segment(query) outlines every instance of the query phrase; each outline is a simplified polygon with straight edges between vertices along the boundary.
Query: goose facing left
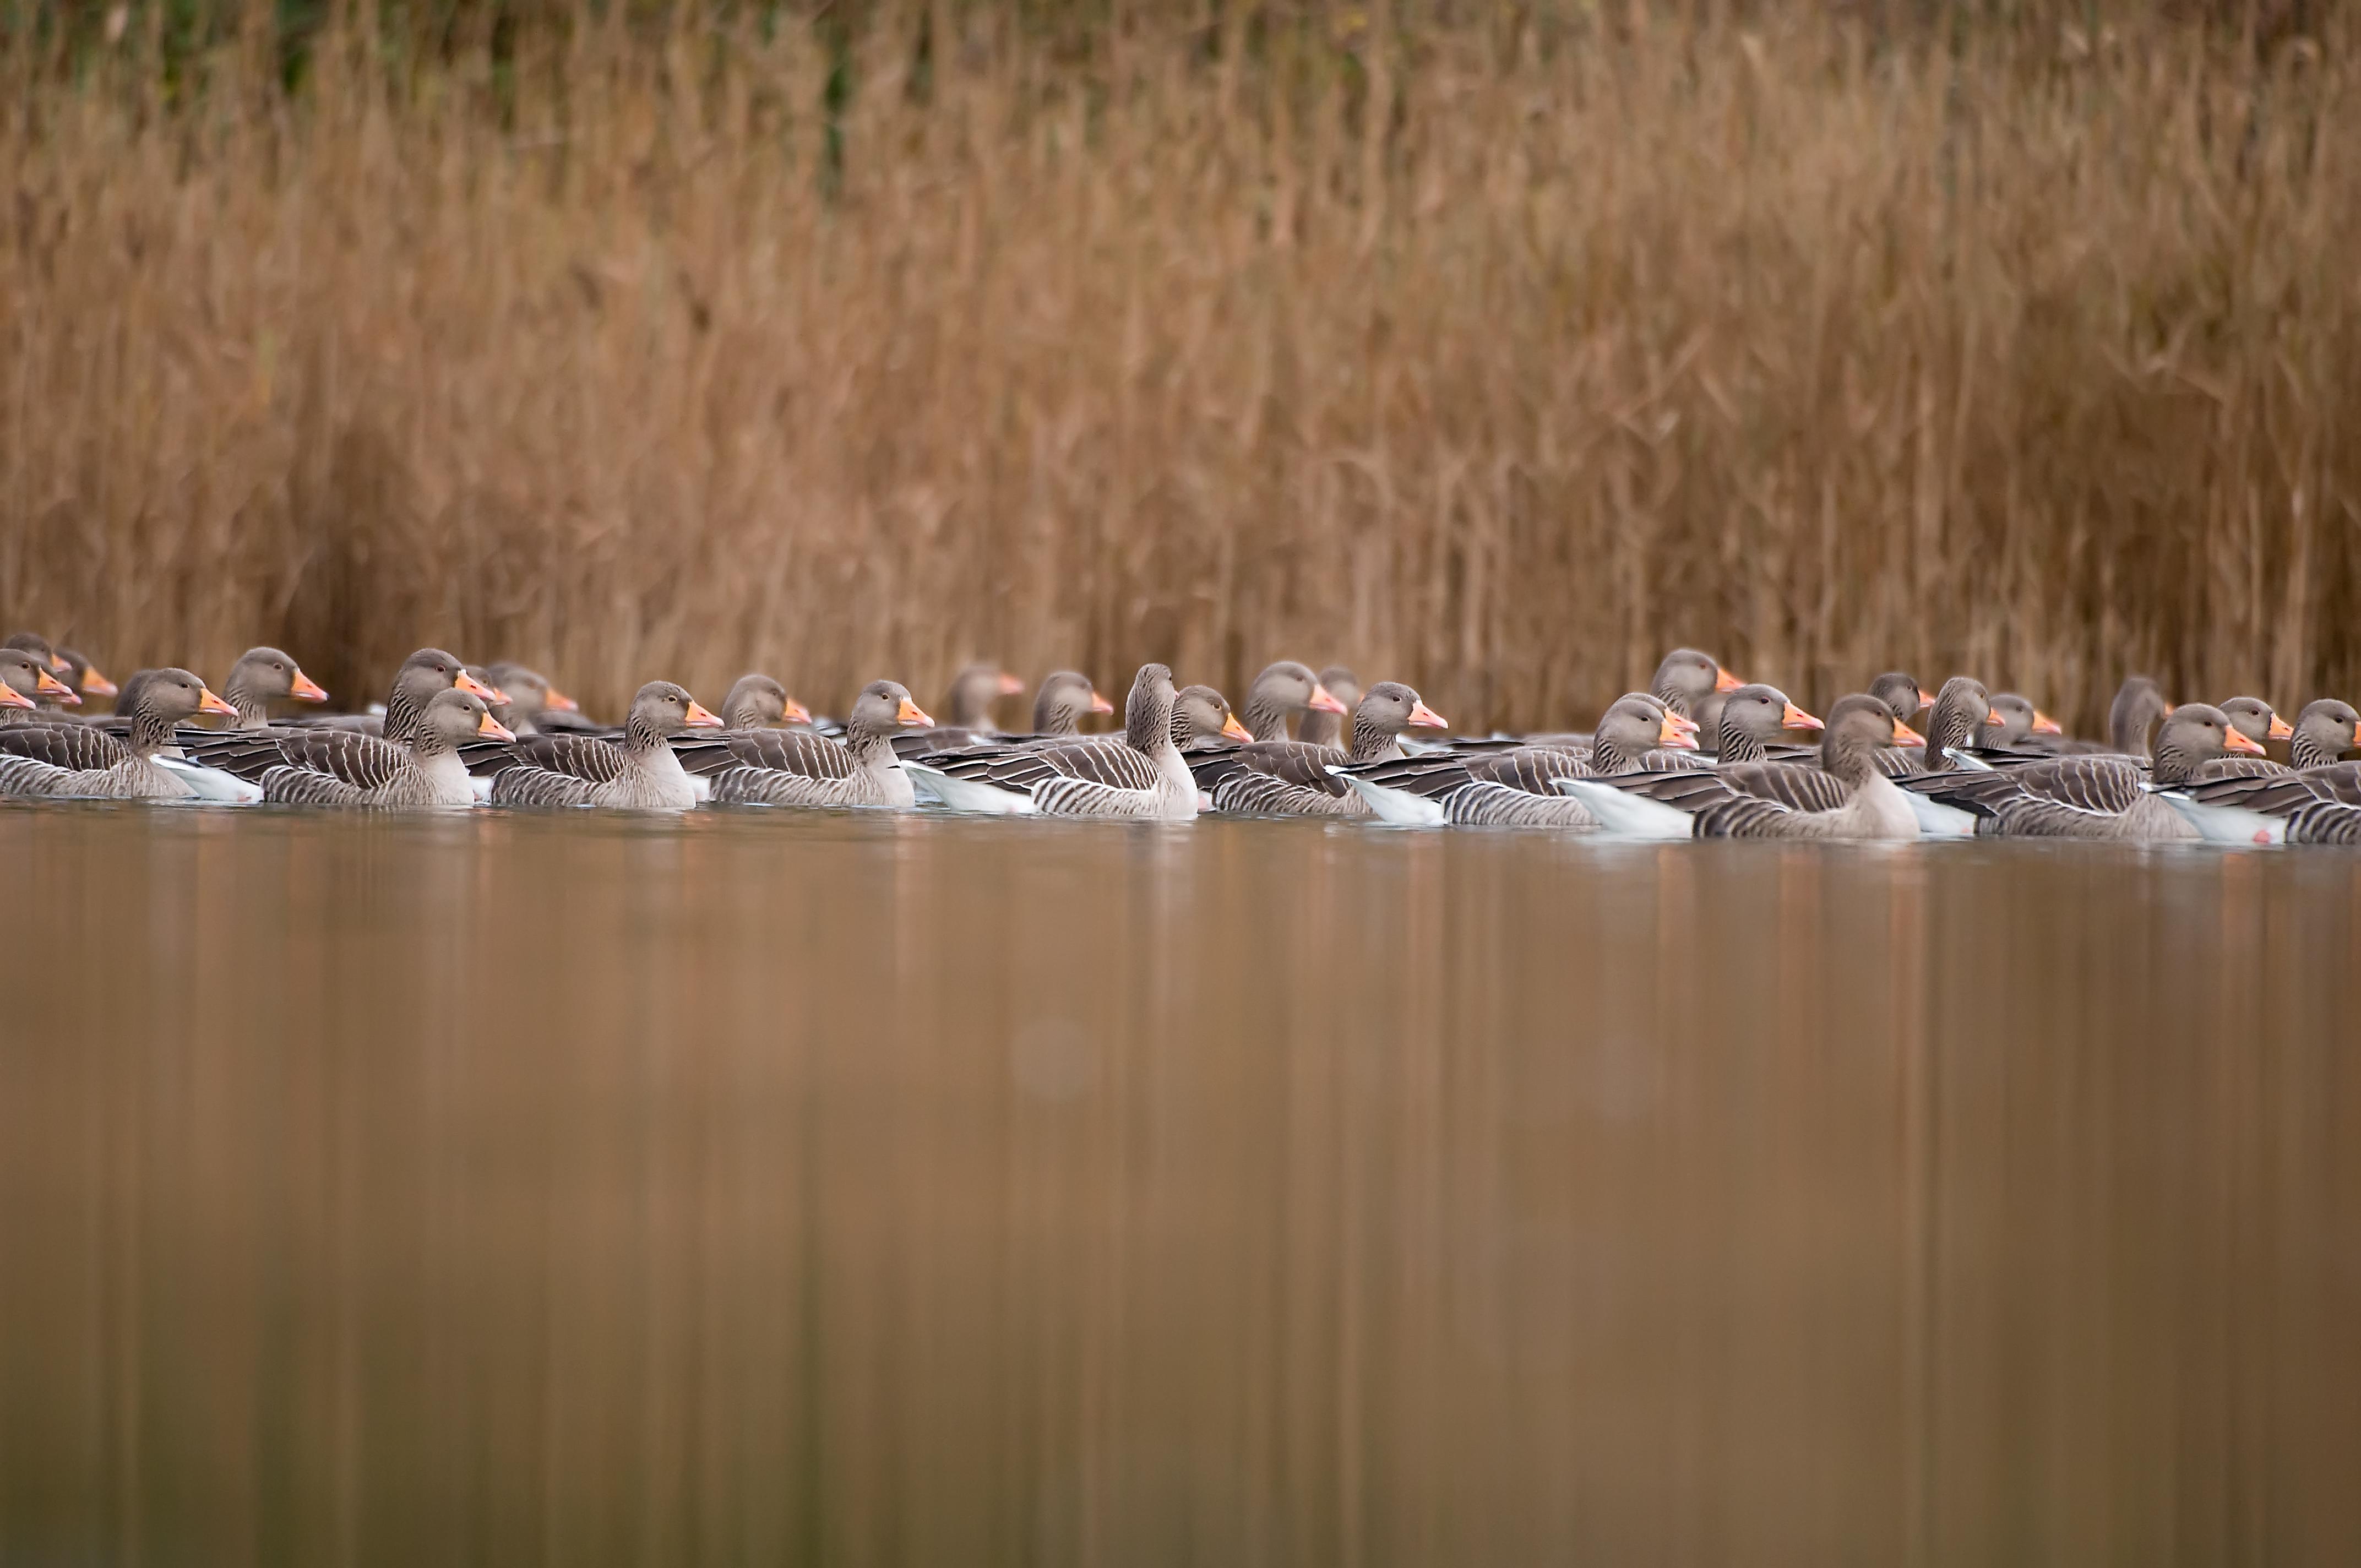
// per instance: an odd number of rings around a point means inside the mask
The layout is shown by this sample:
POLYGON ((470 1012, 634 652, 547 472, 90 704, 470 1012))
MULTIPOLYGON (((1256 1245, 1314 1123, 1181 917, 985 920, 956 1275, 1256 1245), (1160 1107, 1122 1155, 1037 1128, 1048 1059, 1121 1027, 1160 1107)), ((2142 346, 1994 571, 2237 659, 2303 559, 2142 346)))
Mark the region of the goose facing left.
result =
POLYGON ((172 744, 176 724, 198 714, 234 716, 235 710, 190 671, 170 668, 147 672, 134 688, 131 731, 124 740, 95 727, 80 723, 20 724, 0 729, 0 751, 41 765, 37 769, 12 764, 6 786, 15 793, 93 798, 165 800, 185 799, 197 792, 188 780, 158 759, 172 744))

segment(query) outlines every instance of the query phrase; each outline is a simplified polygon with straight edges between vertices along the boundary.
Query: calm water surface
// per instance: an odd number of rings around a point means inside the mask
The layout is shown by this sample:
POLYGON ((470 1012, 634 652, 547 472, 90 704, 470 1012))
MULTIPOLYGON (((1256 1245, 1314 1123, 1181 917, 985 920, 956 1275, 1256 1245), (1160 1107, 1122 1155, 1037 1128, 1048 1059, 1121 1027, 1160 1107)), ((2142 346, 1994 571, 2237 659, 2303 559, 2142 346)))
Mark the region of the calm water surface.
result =
POLYGON ((2351 1563, 2361 1508, 2361 856, 2060 848, 1605 847, 1552 838, 1211 821, 1173 828, 796 813, 404 819, 76 806, 0 807, 0 1563, 734 1564, 2351 1563))

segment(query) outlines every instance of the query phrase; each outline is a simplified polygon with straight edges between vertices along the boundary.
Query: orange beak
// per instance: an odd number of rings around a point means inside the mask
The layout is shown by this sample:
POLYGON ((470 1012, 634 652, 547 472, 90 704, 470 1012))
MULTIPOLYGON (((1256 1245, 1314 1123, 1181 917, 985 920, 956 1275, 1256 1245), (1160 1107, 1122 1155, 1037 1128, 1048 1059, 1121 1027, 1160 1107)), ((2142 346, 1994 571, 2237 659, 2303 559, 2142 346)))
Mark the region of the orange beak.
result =
POLYGON ((1107 699, 1093 689, 1090 713, 1110 715, 1115 712, 1114 707, 1107 699))
POLYGON ((902 699, 897 709, 896 721, 901 725, 914 727, 932 727, 934 720, 906 697, 902 699))
POLYGON ((1674 728, 1678 732, 1694 734, 1699 731, 1700 727, 1696 721, 1668 708, 1665 712, 1665 722, 1674 728))
POLYGON ((2004 727, 2005 721, 1998 712, 1988 709, 1987 716, 1983 723, 1994 727, 2004 727))
POLYGON ((196 711, 203 714, 236 717, 236 709, 208 688, 201 687, 200 700, 196 711))
POLYGON ((93 667, 85 667, 82 690, 86 696, 109 697, 118 695, 119 689, 115 684, 103 675, 93 667))
POLYGON ((36 696, 53 697, 64 706, 78 706, 81 698, 70 688, 47 671, 36 671, 36 696))
POLYGON ((1252 740, 1251 732, 1234 715, 1226 716, 1221 733, 1225 737, 1242 742, 1252 740))
POLYGON ((477 733, 488 738, 500 740, 513 740, 516 736, 488 711, 480 717, 477 733))
POLYGON ((1896 721, 1894 731, 1894 743, 1898 746, 1924 746, 1926 742, 1925 737, 1905 722, 1896 721))
POLYGON ((997 693, 1002 696, 1020 695, 1027 689, 1024 682, 1013 674, 1004 671, 999 674, 997 679, 997 693))
POLYGON ((2284 719, 2274 714, 2267 731, 2267 740, 2289 740, 2292 738, 2293 729, 2284 719))
POLYGON ((71 663, 53 651, 49 658, 49 668, 52 672, 61 674, 71 673, 71 663))
POLYGON ((1800 730, 1815 730, 1824 729, 1823 721, 1801 709, 1791 701, 1785 705, 1782 722, 1783 728, 1800 730))
POLYGON ((689 706, 686 719, 686 726, 693 728, 723 728, 723 721, 719 716, 692 700, 689 706))
POLYGON ((1728 669, 1719 669, 1718 673, 1714 690, 1718 692, 1727 692, 1736 690, 1747 683, 1728 669))
POLYGON ((1328 712, 1343 715, 1347 712, 1346 707, 1323 685, 1315 683, 1314 691, 1307 706, 1311 710, 1328 712))
POLYGON ((2264 753, 2265 748, 2234 728, 2225 730, 2224 751, 2259 755, 2264 753))
POLYGON ((324 702, 329 697, 327 691, 299 670, 293 673, 291 688, 291 696, 297 700, 311 702, 324 702))
POLYGON ((1415 703, 1409 722, 1413 726, 1442 729, 1448 728, 1447 719, 1427 707, 1422 701, 1415 703))
POLYGON ((473 694, 489 703, 507 705, 509 700, 505 694, 485 683, 463 668, 454 684, 457 688, 473 694))
POLYGON ((0 707, 32 708, 36 707, 34 701, 4 684, 0 684, 0 707))
POLYGON ((781 722, 787 725, 808 725, 811 721, 811 715, 806 707, 794 698, 788 696, 784 702, 781 722))
POLYGON ((1675 726, 1677 717, 1668 711, 1660 728, 1659 743, 1663 747, 1678 750, 1697 750, 1697 744, 1692 733, 1696 727, 1691 724, 1686 731, 1675 726))
POLYGON ((552 710, 572 712, 579 711, 579 703, 552 687, 547 690, 546 706, 552 710))
POLYGON ((2062 728, 2057 721, 2037 709, 2031 731, 2037 734, 2062 734, 2062 728))

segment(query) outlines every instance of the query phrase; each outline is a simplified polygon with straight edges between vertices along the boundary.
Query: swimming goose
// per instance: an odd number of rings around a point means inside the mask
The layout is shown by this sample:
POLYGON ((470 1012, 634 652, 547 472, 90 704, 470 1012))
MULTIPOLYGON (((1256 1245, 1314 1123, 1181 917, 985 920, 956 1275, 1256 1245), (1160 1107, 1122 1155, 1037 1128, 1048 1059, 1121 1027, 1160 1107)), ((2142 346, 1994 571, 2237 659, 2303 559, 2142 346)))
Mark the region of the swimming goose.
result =
POLYGON ((1820 770, 1745 762, 1707 773, 1664 773, 1628 793, 1605 780, 1563 779, 1557 787, 1585 803, 1611 830, 1647 837, 1853 839, 1916 839, 1918 818, 1902 792, 1877 768, 1875 753, 1913 732, 1894 718, 1889 700, 1858 693, 1838 700, 1825 719, 1820 770))
POLYGON ((1347 711, 1344 703, 1326 689, 1308 667, 1293 661, 1280 661, 1265 667, 1250 686, 1243 715, 1246 729, 1256 741, 1287 740, 1289 718, 1318 711, 1341 716, 1347 711))
MULTIPOLYGON (((2185 785, 2197 780, 2202 763, 2227 751, 2253 755, 2262 748, 2235 729, 2218 707, 2189 703, 2171 710, 2156 735, 2154 765, 2147 771, 2130 756, 2076 755, 2026 764, 1998 773, 1961 773, 1955 783, 1927 785, 1926 794, 1980 816, 1979 833, 2015 837, 2187 840, 2202 836, 2175 806, 2145 787, 2185 785)), ((2118 739, 2133 739, 2129 729, 2118 727, 2118 739)))
POLYGON ((1381 819, 1400 825, 1530 826, 1587 829, 1598 824, 1577 803, 1549 792, 1557 778, 1636 772, 1664 753, 1694 751, 1696 727, 1651 694, 1632 693, 1617 699, 1601 718, 1587 752, 1550 744, 1463 751, 1454 747, 1400 761, 1338 768, 1338 774, 1381 819))
POLYGON ((669 737, 688 729, 719 729, 724 720, 697 704, 685 688, 668 681, 647 682, 639 691, 628 714, 620 746, 598 738, 576 735, 527 737, 511 749, 519 760, 495 775, 489 796, 493 805, 529 806, 592 806, 628 809, 691 809, 701 795, 669 744, 669 737))
MULTIPOLYGON (((1201 788, 1209 788, 1213 807, 1233 815, 1369 817, 1373 812, 1366 799, 1328 771, 1338 753, 1317 740, 1289 741, 1254 741, 1213 754, 1191 768, 1201 788)), ((1348 762, 1364 764, 1401 758, 1400 736, 1411 727, 1446 729, 1446 720, 1428 707, 1414 690, 1400 683, 1380 682, 1369 688, 1355 708, 1348 762)))
POLYGON ((304 766, 279 765, 265 770, 260 780, 266 801, 281 804, 393 809, 470 806, 477 794, 456 748, 478 735, 498 740, 514 738, 492 715, 485 698, 467 688, 445 686, 412 716, 400 744, 356 733, 349 738, 370 743, 341 754, 336 772, 304 766))
POLYGON ((235 710, 192 673, 175 668, 148 672, 134 690, 129 737, 122 740, 93 726, 76 723, 17 724, 0 730, 0 750, 47 765, 44 773, 16 769, 9 786, 18 793, 94 798, 167 800, 186 799, 197 792, 189 780, 157 760, 174 741, 174 728, 181 720, 200 714, 234 715, 235 710))
POLYGON ((2147 677, 2135 675, 2125 680, 2111 706, 2109 724, 2110 741, 2116 755, 2144 759, 2151 757, 2150 729, 2174 710, 2156 682, 2147 677))
MULTIPOLYGON (((1046 738, 925 753, 904 760, 922 799, 960 811, 1021 816, 1035 811, 1034 787, 1057 776, 1074 776, 1126 787, 1152 788, 1156 781, 1125 735, 1046 738)), ((1169 726, 1173 747, 1181 753, 1226 755, 1251 736, 1232 714, 1227 700, 1213 688, 1200 685, 1183 688, 1173 696, 1169 726)))
POLYGON ((2361 713, 2337 699, 2319 699, 2306 706, 2294 726, 2290 746, 2296 766, 2243 774, 2222 773, 2210 764, 2183 789, 2164 792, 2169 802, 2205 838, 2221 842, 2353 843, 2336 808, 2361 807, 2361 763, 2339 762, 2340 753, 2361 747, 2361 713))
POLYGON ((725 748, 734 762, 709 774, 714 803, 807 806, 873 806, 907 809, 916 804, 913 789, 892 744, 891 737, 903 727, 931 727, 933 722, 898 683, 880 680, 863 688, 847 718, 843 740, 811 731, 786 729, 739 730, 700 744, 706 748, 725 748))
POLYGON ((50 700, 79 701, 49 668, 49 659, 38 650, 17 646, 14 637, 8 645, 0 647, 0 680, 25 701, 0 706, 0 726, 48 721, 39 717, 40 705, 50 700))
POLYGON ((487 666, 480 675, 483 683, 502 694, 506 701, 490 703, 495 718, 519 736, 562 730, 595 730, 602 728, 582 716, 578 702, 557 690, 547 678, 536 671, 511 661, 500 661, 487 666))
MULTIPOLYGON (((1297 739, 1336 751, 1347 751, 1345 713, 1323 708, 1306 710, 1297 723, 1297 739)), ((1336 699, 1339 708, 1356 713, 1364 696, 1356 673, 1343 665, 1331 665, 1318 673, 1318 685, 1336 699)))
POLYGON ((2006 693, 1990 697, 1990 710, 1997 720, 1993 733, 1983 736, 1973 751, 2004 755, 2022 751, 2029 755, 2055 753, 2049 739, 2062 736, 2062 727, 2021 694, 2006 693))
POLYGON ((1050 753, 1081 765, 1032 784, 1034 810, 1041 815, 1184 820, 1195 817, 1200 806, 1198 786, 1172 738, 1172 718, 1175 694, 1170 669, 1158 663, 1140 667, 1125 706, 1125 728, 1122 748, 1091 748, 1086 758, 1071 757, 1087 743, 1061 742, 1036 751, 1036 759, 1050 753))
POLYGON ((1781 742, 1787 734, 1822 730, 1823 721, 1799 708, 1777 688, 1761 683, 1740 685, 1725 694, 1719 721, 1715 757, 1717 766, 1770 761, 1770 746, 1781 742))

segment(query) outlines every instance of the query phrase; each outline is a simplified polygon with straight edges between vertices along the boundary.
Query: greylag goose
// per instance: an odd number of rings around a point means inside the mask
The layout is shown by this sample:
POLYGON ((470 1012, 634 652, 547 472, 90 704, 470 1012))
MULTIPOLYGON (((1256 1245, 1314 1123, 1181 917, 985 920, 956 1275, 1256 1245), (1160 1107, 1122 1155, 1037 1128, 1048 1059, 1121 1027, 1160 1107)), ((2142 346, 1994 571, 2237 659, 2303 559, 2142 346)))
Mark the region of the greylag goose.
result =
POLYGON ((811 714, 779 682, 764 674, 752 673, 741 676, 734 683, 725 699, 721 716, 724 726, 731 730, 765 729, 774 727, 808 729, 812 723, 811 714))
POLYGON ((1770 748, 1789 734, 1823 730, 1823 721, 1798 707, 1775 687, 1761 684, 1742 685, 1724 694, 1716 739, 1716 765, 1772 761, 1770 748))
MULTIPOLYGON (((1210 788, 1213 807, 1234 815, 1370 817, 1373 807, 1329 770, 1338 753, 1319 740, 1253 741, 1211 754, 1192 768, 1200 788, 1210 788)), ((1446 720, 1427 707, 1413 689, 1400 683, 1381 682, 1369 688, 1354 710, 1351 746, 1345 758, 1349 763, 1365 764, 1402 758, 1400 738, 1410 727, 1446 729, 1446 720)))
POLYGON ((2062 737, 2062 727, 2021 694, 2004 693, 1990 697, 1990 710, 1997 720, 1994 733, 1982 737, 1978 751, 2004 755, 2020 752, 2034 756, 2052 754, 2050 738, 2062 737))
POLYGON ((47 721, 38 717, 42 704, 53 701, 74 703, 80 701, 49 668, 50 660, 40 651, 18 646, 14 637, 8 645, 0 648, 0 680, 25 701, 21 704, 9 704, 0 707, 0 726, 47 721))
POLYGON ((265 773, 280 766, 308 769, 370 789, 389 775, 404 755, 403 748, 426 705, 443 691, 457 687, 489 706, 502 700, 502 694, 475 678, 453 654, 431 647, 414 652, 398 671, 388 697, 381 735, 335 725, 277 725, 203 734, 185 733, 181 737, 181 749, 201 762, 258 784, 265 773))
POLYGON ((1465 751, 1453 747, 1402 760, 1340 769, 1337 775, 1384 820, 1400 825, 1439 825, 1596 828, 1596 820, 1576 803, 1549 792, 1558 777, 1627 773, 1649 766, 1664 753, 1694 751, 1696 726, 1650 694, 1633 693, 1618 699, 1601 718, 1587 752, 1552 744, 1465 751))
MULTIPOLYGON (((2262 751, 2270 740, 2294 740, 2295 730, 2264 700, 2249 696, 2236 696, 2217 705, 2234 727, 2262 751)), ((2199 778, 2205 779, 2284 774, 2294 770, 2262 754, 2242 755, 2215 758, 2200 768, 2199 778)))
POLYGON ((1890 702, 1866 693, 1839 698, 1825 719, 1819 771, 1774 764, 1743 763, 1705 773, 1666 774, 1630 793, 1605 780, 1565 779, 1557 786, 1583 802, 1611 830, 1645 837, 1852 839, 1916 839, 1919 832, 1916 814, 1904 795, 1875 763, 1875 752, 1912 731, 1894 718, 1890 702))
POLYGON ((1924 793, 1982 817, 1978 832, 2015 837, 2132 839, 2191 839, 2202 836, 2175 805, 2146 788, 2151 779, 2159 787, 2184 785, 2197 780, 2202 764, 2228 751, 2253 755, 2262 749, 2236 729, 2220 709, 2200 703, 2172 708, 2156 735, 2154 765, 2147 771, 2131 756, 2075 755, 1995 772, 1959 773, 1949 782, 1928 781, 1924 793))
POLYGON ((1001 698, 1022 694, 1025 688, 1021 679, 990 663, 973 663, 961 669, 952 683, 945 707, 949 717, 945 730, 987 740, 999 732, 992 714, 994 704, 1001 698))
POLYGON ((1031 753, 1036 760, 1052 753, 1079 765, 1032 784, 1031 793, 1036 812, 1053 816, 1189 820, 1199 812, 1199 788, 1172 736, 1175 691, 1170 668, 1158 663, 1142 665, 1125 704, 1123 746, 1093 748, 1087 759, 1069 757, 1087 743, 1054 743, 1031 753))
POLYGON ((339 754, 336 772, 284 764, 265 769, 260 780, 266 802, 346 807, 416 808, 473 806, 476 798, 474 784, 457 751, 460 744, 478 736, 505 740, 514 738, 492 715, 487 700, 472 690, 445 686, 411 716, 400 744, 356 733, 350 738, 371 743, 339 754))
POLYGON ((601 728, 582 716, 578 702, 557 690, 546 677, 535 670, 508 660, 487 665, 480 677, 484 684, 502 694, 506 701, 491 703, 495 718, 519 736, 559 730, 598 730, 601 728))
POLYGON ((9 786, 17 793, 96 798, 159 800, 186 799, 197 792, 189 780, 158 760, 173 744, 175 725, 197 714, 234 715, 235 710, 191 672, 170 668, 147 672, 134 688, 130 736, 122 740, 93 726, 76 723, 19 724, 0 730, 0 750, 45 765, 45 772, 14 769, 9 786))
POLYGON ((686 690, 670 681, 646 683, 636 695, 628 715, 620 746, 588 735, 527 737, 512 748, 519 761, 496 773, 489 796, 493 805, 529 806, 592 806, 628 809, 688 809, 698 803, 699 793, 670 746, 670 737, 691 728, 720 729, 724 720, 697 704, 686 690))
POLYGON ((2115 755, 2147 760, 2151 755, 2150 738, 2151 729, 2174 710, 2158 685, 2147 676, 2128 676, 2111 705, 2109 726, 2110 740, 2115 755))
POLYGON ((1347 712, 1345 705, 1325 688, 1308 667, 1293 661, 1280 661, 1268 665, 1257 675, 1249 689, 1242 716, 1254 741, 1287 740, 1289 718, 1318 711, 1341 716, 1347 712))
POLYGON ((740 730, 698 744, 704 748, 725 748, 734 762, 710 773, 711 799, 717 803, 807 806, 873 806, 908 808, 916 803, 913 788, 891 741, 902 727, 931 727, 933 721, 897 683, 880 680, 866 685, 852 706, 842 741, 813 731, 785 729, 740 730))
MULTIPOLYGON (((1125 735, 1031 739, 1019 742, 928 752, 904 761, 924 799, 959 811, 1028 815, 1035 810, 1034 787, 1057 776, 1073 776, 1126 787, 1152 787, 1156 779, 1141 768, 1139 751, 1128 742, 1128 722, 1125 735)), ((1170 719, 1170 740, 1179 753, 1224 755, 1250 737, 1218 691, 1200 685, 1174 693, 1170 719)))
MULTIPOLYGON (((1296 739, 1336 751, 1347 751, 1345 712, 1323 708, 1307 709, 1298 722, 1296 739)), ((1318 685, 1335 699, 1339 708, 1356 714, 1364 696, 1356 674, 1344 665, 1330 665, 1318 673, 1318 685)))
POLYGON ((1043 738, 1078 735, 1082 719, 1092 715, 1113 715, 1114 706, 1096 691, 1089 678, 1074 671, 1058 671, 1045 677, 1037 693, 1033 711, 1033 734, 1043 738))

